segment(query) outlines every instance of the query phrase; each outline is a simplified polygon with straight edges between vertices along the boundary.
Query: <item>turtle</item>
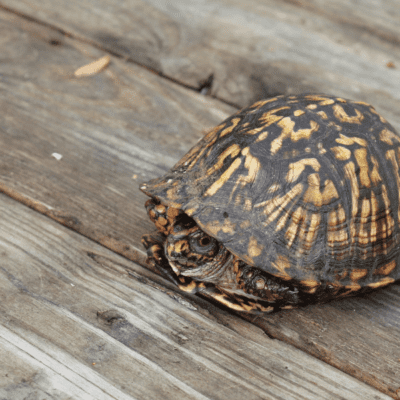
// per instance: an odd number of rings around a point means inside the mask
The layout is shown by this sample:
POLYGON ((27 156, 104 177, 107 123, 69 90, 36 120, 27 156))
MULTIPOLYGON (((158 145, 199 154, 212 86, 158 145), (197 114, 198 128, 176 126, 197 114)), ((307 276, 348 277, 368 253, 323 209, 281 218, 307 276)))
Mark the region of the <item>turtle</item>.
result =
POLYGON ((333 300, 383 287, 400 278, 400 137, 393 127, 369 104, 324 94, 302 94, 267 98, 235 113, 209 132, 166 174, 141 185, 140 189, 150 197, 144 206, 157 232, 143 235, 142 242, 147 251, 147 261, 157 268, 183 291, 202 294, 234 310, 249 312, 269 312, 333 300))

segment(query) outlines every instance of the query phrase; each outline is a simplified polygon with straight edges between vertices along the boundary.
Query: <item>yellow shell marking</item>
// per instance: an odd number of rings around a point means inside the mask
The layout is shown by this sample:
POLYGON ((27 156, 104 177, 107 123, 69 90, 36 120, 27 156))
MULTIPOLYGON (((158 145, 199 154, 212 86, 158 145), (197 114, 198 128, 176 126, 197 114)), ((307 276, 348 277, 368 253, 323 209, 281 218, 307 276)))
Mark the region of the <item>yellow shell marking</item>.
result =
POLYGON ((381 280, 381 281, 368 284, 367 285, 367 286, 372 288, 376 288, 388 285, 389 284, 394 282, 395 280, 395 279, 388 277, 386 277, 381 280))
POLYGON ((338 246, 336 245, 340 243, 341 247, 347 247, 348 245, 348 235, 347 230, 343 229, 338 231, 334 230, 328 230, 328 244, 331 248, 338 246))
POLYGON ((380 115, 379 114, 371 105, 370 109, 370 113, 371 112, 377 115, 378 116, 379 116, 381 122, 383 123, 387 123, 387 120, 380 115))
POLYGON ((342 122, 347 123, 352 123, 361 124, 361 122, 364 118, 363 114, 358 110, 357 109, 355 110, 357 115, 352 117, 348 116, 346 112, 344 111, 343 107, 336 103, 333 107, 334 115, 336 118, 342 122))
POLYGON ((327 98, 322 96, 314 95, 309 95, 304 97, 308 99, 309 100, 319 102, 320 105, 330 105, 334 103, 335 101, 332 99, 327 98))
POLYGON ((243 175, 239 175, 239 176, 231 193, 229 201, 231 201, 233 196, 235 192, 239 186, 242 188, 249 184, 254 182, 256 178, 257 174, 261 167, 260 163, 257 157, 251 155, 249 147, 247 147, 242 150, 241 154, 245 157, 244 165, 248 172, 247 176, 243 175))
POLYGON ((329 204, 333 198, 339 198, 339 196, 335 186, 331 180, 326 180, 325 183, 325 188, 322 194, 322 204, 329 204))
POLYGON ((350 279, 355 282, 364 277, 367 275, 368 271, 367 269, 355 269, 351 271, 350 275, 350 279))
MULTIPOLYGON (((386 224, 382 224, 382 238, 386 238, 392 234, 394 225, 394 221, 390 214, 390 202, 388 197, 387 190, 385 185, 382 185, 382 197, 385 204, 386 216, 386 224)), ((386 250, 386 244, 384 241, 383 246, 386 250)))
POLYGON ((286 224, 287 220, 290 215, 289 210, 285 212, 283 216, 281 216, 281 217, 277 223, 275 230, 275 232, 277 232, 281 230, 286 224))
POLYGON ((293 114, 297 117, 302 115, 306 113, 305 112, 304 110, 297 109, 299 110, 295 110, 293 114))
POLYGON ((251 211, 252 209, 252 200, 250 198, 246 198, 245 201, 243 208, 244 211, 251 211))
POLYGON ((327 114, 323 111, 318 111, 317 114, 323 119, 328 119, 328 118, 327 114))
POLYGON ((286 176, 286 181, 289 183, 295 182, 299 177, 304 170, 306 165, 312 166, 311 167, 317 172, 319 171, 321 166, 317 159, 315 158, 310 158, 306 159, 300 160, 294 163, 289 164, 289 170, 286 176))
POLYGON ((273 193, 280 189, 281 187, 281 185, 277 183, 273 183, 275 184, 272 184, 269 188, 267 192, 269 193, 273 193))
POLYGON ((360 184, 366 187, 369 188, 371 187, 371 183, 369 177, 369 169, 367 159, 367 152, 366 148, 359 148, 361 149, 356 149, 354 153, 358 166, 359 164, 360 170, 360 184))
POLYGON ((290 267, 290 262, 288 258, 282 255, 278 255, 277 259, 273 262, 271 263, 273 267, 275 267, 278 272, 272 274, 275 276, 285 280, 289 280, 293 279, 291 277, 285 270, 290 267))
POLYGON ((398 136, 396 135, 391 131, 387 129, 383 129, 380 133, 379 137, 381 141, 387 143, 385 144, 393 145, 393 140, 395 140, 397 142, 399 142, 400 140, 398 136))
MULTIPOLYGON (((262 132, 256 140, 255 143, 260 142, 267 138, 269 133, 268 131, 263 131, 265 132, 262 132)), ((264 127, 263 128, 264 130, 264 127)))
POLYGON ((392 260, 392 261, 382 266, 375 270, 373 274, 376 275, 380 274, 381 275, 388 275, 395 269, 396 265, 396 261, 394 260, 392 260))
MULTIPOLYGON (((296 142, 297 141, 301 139, 309 139, 310 136, 319 129, 319 125, 314 121, 310 121, 310 128, 308 129, 300 129, 297 131, 292 131, 291 134, 291 140, 296 142)), ((279 122, 278 125, 280 124, 279 122)))
POLYGON ((295 191, 288 196, 284 196, 285 200, 280 204, 278 208, 275 212, 271 213, 268 219, 265 224, 267 225, 277 218, 281 215, 281 217, 277 223, 275 230, 275 233, 279 231, 285 226, 286 222, 290 215, 290 212, 294 204, 288 209, 284 209, 290 201, 295 197, 300 194, 302 190, 302 186, 297 185, 294 187, 298 186, 295 191))
POLYGON ((288 242, 287 245, 288 249, 289 248, 291 247, 295 239, 300 225, 305 218, 306 214, 306 210, 304 210, 300 205, 292 215, 292 220, 285 234, 285 237, 288 242))
POLYGON ((299 129, 298 131, 294 131, 295 122, 289 117, 285 117, 276 124, 281 128, 282 128, 282 132, 280 136, 273 140, 271 144, 271 154, 274 155, 282 146, 283 140, 289 138, 293 141, 297 141, 301 139, 309 139, 312 134, 319 129, 319 125, 314 121, 310 121, 310 129, 299 129))
POLYGON ((319 105, 324 106, 334 104, 335 101, 332 99, 326 99, 321 101, 320 101, 319 105))
POLYGON ((369 243, 369 236, 370 232, 368 232, 369 225, 368 220, 369 215, 370 217, 371 205, 370 200, 368 199, 363 199, 362 202, 361 211, 361 215, 359 229, 358 237, 359 239, 359 243, 365 245, 369 243))
POLYGON ((214 128, 206 134, 203 140, 196 145, 181 159, 178 165, 185 165, 189 164, 186 170, 190 170, 197 162, 207 149, 214 144, 218 137, 217 133, 226 125, 224 123, 214 128), (207 143, 203 146, 203 142, 207 143))
POLYGON ((339 245, 343 248, 348 248, 348 234, 345 226, 342 229, 338 230, 336 229, 340 226, 345 222, 346 218, 344 210, 342 206, 340 205, 337 210, 330 211, 328 219, 328 246, 333 249, 339 245))
POLYGON ((390 160, 393 166, 392 172, 393 172, 396 179, 396 184, 397 184, 399 200, 398 210, 399 216, 400 214, 400 183, 399 166, 396 158, 395 151, 396 150, 388 150, 386 153, 386 159, 390 160))
POLYGON ((230 156, 233 158, 237 156, 239 154, 240 150, 240 146, 237 144, 233 144, 225 150, 218 156, 218 160, 217 161, 212 167, 207 170, 206 175, 209 176, 222 167, 226 158, 230 156))
MULTIPOLYGON (((378 203, 375 195, 374 192, 371 192, 371 220, 370 233, 371 243, 376 241, 378 239, 377 236, 377 224, 376 220, 377 220, 378 207, 378 203)), ((374 256, 376 255, 374 251, 374 256)))
POLYGON ((347 145, 359 144, 360 146, 367 147, 367 141, 361 138, 357 137, 348 137, 342 134, 340 134, 340 138, 338 138, 337 137, 336 142, 340 144, 347 145))
POLYGON ((336 159, 343 161, 348 160, 351 156, 351 151, 348 149, 342 146, 332 147, 331 149, 333 152, 336 159))
POLYGON ((253 108, 255 109, 251 111, 253 112, 257 111, 257 110, 266 104, 270 102, 276 101, 277 99, 277 97, 273 97, 275 98, 269 98, 271 99, 257 101, 256 103, 252 104, 251 108, 253 108))
POLYGON ((303 189, 303 184, 299 183, 292 188, 288 193, 281 197, 277 196, 271 199, 261 203, 255 205, 255 208, 264 207, 263 213, 268 216, 268 218, 264 225, 268 225, 279 216, 284 209, 287 204, 296 197, 300 195, 303 189))
POLYGON ((320 223, 321 217, 322 216, 318 213, 313 213, 311 217, 311 220, 307 235, 306 237, 307 247, 311 248, 313 244, 315 236, 318 231, 320 223))
POLYGON ((359 284, 353 283, 355 284, 345 285, 346 290, 347 289, 349 289, 345 294, 344 292, 343 296, 347 296, 348 295, 352 292, 357 291, 361 289, 361 286, 359 284))
POLYGON ((349 162, 344 166, 345 174, 346 178, 349 179, 351 188, 352 200, 352 217, 350 225, 350 234, 352 242, 353 243, 355 239, 356 235, 356 226, 354 218, 357 214, 358 210, 359 194, 359 188, 355 170, 355 166, 353 162, 349 162))
POLYGON ((241 120, 241 118, 235 118, 231 120, 232 124, 232 125, 226 128, 220 133, 220 137, 222 137, 226 135, 227 134, 231 133, 233 130, 238 124, 241 120))
POLYGON ((204 196, 213 196, 224 184, 231 176, 237 169, 240 165, 241 164, 241 160, 239 159, 235 159, 234 161, 229 167, 221 176, 221 177, 210 186, 204 194, 204 196))
POLYGON ((358 209, 359 190, 358 183, 355 170, 355 166, 353 162, 349 162, 344 166, 345 174, 346 178, 349 179, 351 187, 352 197, 352 217, 355 217, 357 213, 358 209))
POLYGON ((260 120, 263 124, 264 128, 269 126, 274 123, 282 119, 284 117, 275 115, 275 113, 281 110, 285 109, 289 109, 291 107, 285 106, 270 110, 262 115, 260 119, 260 120))
POLYGON ((185 212, 188 216, 192 216, 195 212, 196 210, 197 212, 198 207, 194 207, 192 208, 186 209, 185 212))
POLYGON ((247 147, 242 150, 242 154, 246 157, 244 165, 247 170, 248 168, 248 174, 245 178, 244 176, 243 179, 246 183, 253 183, 257 175, 257 174, 261 167, 259 160, 255 157, 250 154, 250 152, 249 147, 247 147))
POLYGON ((375 157, 371 156, 371 160, 374 166, 370 174, 370 178, 373 183, 376 186, 380 181, 381 183, 381 178, 379 174, 379 164, 375 157))
POLYGON ((353 101, 354 105, 355 104, 363 105, 368 107, 372 107, 370 104, 362 101, 353 101))
POLYGON ((260 126, 260 127, 249 130, 246 130, 243 132, 244 134, 255 135, 260 132, 264 129, 266 128, 264 126, 260 126))
POLYGON ((251 225, 250 221, 248 220, 243 221, 240 225, 240 228, 244 230, 250 227, 251 225))
POLYGON ((300 281, 300 283, 304 288, 303 290, 306 292, 311 294, 315 292, 320 284, 320 283, 314 280, 310 279, 305 279, 307 280, 300 281))
POLYGON ((302 192, 303 188, 303 184, 299 184, 294 187, 288 193, 273 204, 273 205, 277 207, 277 208, 274 212, 268 210, 270 212, 266 212, 269 207, 264 208, 264 213, 270 216, 268 217, 267 221, 263 224, 268 225, 284 212, 287 216, 288 215, 288 211, 284 209, 289 203, 291 201, 302 192))
MULTIPOLYGON (((179 196, 178 197, 178 193, 177 193, 179 189, 177 185, 174 185, 172 188, 167 190, 167 196, 169 200, 177 200, 179 196)), ((175 182, 176 184, 179 182, 175 182)))
POLYGON ((222 224, 217 220, 209 222, 205 225, 205 231, 211 235, 216 236, 221 229, 224 233, 229 233, 233 234, 236 226, 236 224, 232 223, 227 217, 222 224))
POLYGON ((307 232, 307 223, 310 215, 306 210, 305 215, 305 217, 299 227, 297 237, 298 235, 298 241, 299 245, 297 249, 298 252, 302 254, 308 246, 305 246, 305 239, 307 232))
POLYGON ((251 236, 248 246, 248 252, 249 256, 253 258, 259 256, 262 252, 264 246, 257 243, 257 239, 255 237, 251 236))
POLYGON ((319 207, 325 204, 329 204, 333 198, 339 198, 337 191, 332 181, 327 179, 326 184, 324 191, 321 194, 320 187, 320 179, 319 174, 315 173, 308 176, 308 183, 309 185, 304 195, 303 201, 307 203, 311 203, 319 207))

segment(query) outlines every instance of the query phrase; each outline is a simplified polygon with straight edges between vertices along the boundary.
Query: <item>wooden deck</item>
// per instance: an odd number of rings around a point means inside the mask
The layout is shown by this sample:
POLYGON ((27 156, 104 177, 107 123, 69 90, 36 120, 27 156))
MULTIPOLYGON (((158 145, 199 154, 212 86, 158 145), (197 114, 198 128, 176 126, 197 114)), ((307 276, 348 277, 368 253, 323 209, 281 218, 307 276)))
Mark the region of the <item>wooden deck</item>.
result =
POLYGON ((201 298, 179 292, 147 266, 139 237, 153 228, 143 208, 145 197, 138 189, 139 183, 161 174, 174 164, 204 133, 240 107, 270 95, 311 91, 330 93, 371 103, 400 131, 400 8, 398 1, 304 0, 188 0, 64 1, 0 0, 0 269, 0 399, 247 399, 400 399, 400 287, 398 283, 370 295, 263 316, 241 315, 221 309, 201 298), (98 74, 76 78, 74 70, 106 55, 112 57, 109 66, 98 74), (58 161, 52 153, 63 155, 58 161))

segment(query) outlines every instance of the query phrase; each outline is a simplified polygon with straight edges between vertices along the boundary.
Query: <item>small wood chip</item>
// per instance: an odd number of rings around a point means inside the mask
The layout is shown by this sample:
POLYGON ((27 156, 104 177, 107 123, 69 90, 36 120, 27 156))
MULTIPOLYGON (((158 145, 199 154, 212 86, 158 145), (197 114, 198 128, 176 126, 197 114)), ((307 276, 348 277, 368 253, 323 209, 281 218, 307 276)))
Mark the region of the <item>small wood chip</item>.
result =
POLYGON ((81 77, 93 75, 98 73, 102 70, 107 67, 110 62, 110 57, 111 56, 107 55, 91 63, 85 65, 77 69, 73 74, 77 77, 81 77))
POLYGON ((51 156, 55 158, 57 161, 61 160, 63 156, 61 154, 57 153, 52 153, 51 156))
POLYGON ((395 68, 395 66, 394 62, 390 61, 391 62, 387 62, 386 66, 389 68, 395 68))

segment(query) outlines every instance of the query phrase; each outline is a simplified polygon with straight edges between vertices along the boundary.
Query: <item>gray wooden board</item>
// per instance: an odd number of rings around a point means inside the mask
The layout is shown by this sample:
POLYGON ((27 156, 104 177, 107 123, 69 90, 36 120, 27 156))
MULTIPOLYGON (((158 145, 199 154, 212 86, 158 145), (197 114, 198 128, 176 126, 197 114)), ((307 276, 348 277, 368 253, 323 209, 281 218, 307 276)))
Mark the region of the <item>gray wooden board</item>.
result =
POLYGON ((257 99, 283 93, 296 93, 307 90, 332 93, 371 102, 390 111, 399 110, 400 76, 400 52, 399 9, 397 0, 378 2, 374 0, 353 1, 345 0, 253 0, 244 2, 240 0, 179 0, 171 2, 155 0, 128 0, 121 2, 106 0, 59 1, 43 0, 39 3, 28 0, 1 0, 1 4, 102 47, 193 87, 200 87, 210 74, 214 74, 213 95, 242 107, 257 99), (388 69, 387 62, 393 62, 397 69, 388 69))
MULTIPOLYGON (((67 37, 56 31, 28 21, 6 12, 1 12, 0 36, 2 47, 2 62, 0 66, 0 190, 112 250, 144 265, 144 253, 140 244, 140 236, 152 228, 142 207, 146 197, 138 191, 138 181, 157 176, 170 166, 202 136, 201 132, 217 123, 235 109, 172 83, 144 69, 114 58, 107 70, 88 78, 74 79, 73 70, 105 54, 91 46, 67 37), (64 157, 59 161, 50 156, 55 151, 64 157)), ((400 358, 398 345, 399 325, 398 285, 393 286, 367 298, 348 300, 265 317, 251 317, 253 324, 260 326, 271 335, 291 343, 331 364, 395 397, 400 384, 398 363, 400 358)), ((215 317, 223 323, 226 314, 215 311, 215 317)), ((240 324, 241 319, 235 318, 233 324, 240 324)), ((384 114, 390 121, 392 113, 384 114)))
POLYGON ((133 263, 1 194, 0 196, 0 251, 2 259, 0 270, 0 398, 16 400, 30 398, 35 391, 37 398, 58 399, 214 399, 384 399, 388 397, 338 370, 284 343, 267 338, 261 330, 242 322, 241 335, 201 313, 189 302, 178 302, 156 283, 162 279, 133 263))
POLYGON ((24 201, 68 226, 131 258, 138 257, 137 250, 143 251, 140 242, 141 233, 150 228, 150 223, 143 213, 145 197, 138 189, 139 182, 164 172, 202 136, 206 127, 210 128, 229 115, 233 108, 164 80, 142 68, 114 59, 110 67, 102 73, 88 78, 74 78, 73 71, 105 54, 89 46, 74 42, 55 32, 1 11, 0 35, 4 57, 0 65, 0 112, 2 116, 1 128, 0 171, 4 191, 11 190, 17 198, 19 193, 24 195, 24 201), (55 152, 64 157, 59 162, 50 155, 55 152))

